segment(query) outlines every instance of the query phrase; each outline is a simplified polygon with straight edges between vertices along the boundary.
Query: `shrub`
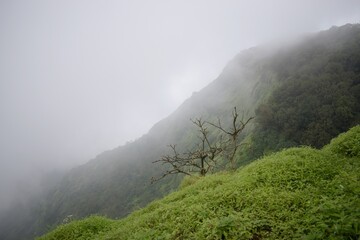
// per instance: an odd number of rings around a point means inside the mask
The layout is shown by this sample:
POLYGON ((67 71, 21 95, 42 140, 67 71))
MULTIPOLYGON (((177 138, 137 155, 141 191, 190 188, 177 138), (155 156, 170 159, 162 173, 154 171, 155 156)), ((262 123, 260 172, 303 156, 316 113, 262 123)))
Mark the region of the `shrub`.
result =
POLYGON ((359 125, 350 129, 348 132, 340 134, 338 137, 334 138, 328 146, 325 146, 325 149, 330 151, 336 154, 345 156, 350 157, 360 157, 360 125, 359 125))

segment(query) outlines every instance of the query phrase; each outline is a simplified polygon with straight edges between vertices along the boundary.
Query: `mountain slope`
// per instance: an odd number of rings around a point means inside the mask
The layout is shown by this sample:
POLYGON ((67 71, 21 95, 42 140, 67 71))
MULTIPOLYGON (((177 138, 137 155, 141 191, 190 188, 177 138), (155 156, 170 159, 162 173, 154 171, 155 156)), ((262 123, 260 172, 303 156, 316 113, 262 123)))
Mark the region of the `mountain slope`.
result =
POLYGON ((262 46, 246 50, 236 56, 225 68, 218 78, 205 88, 184 102, 172 115, 156 124, 146 135, 132 143, 104 153, 89 162, 70 171, 56 187, 49 191, 45 197, 26 207, 29 213, 25 214, 18 208, 13 208, 0 223, 0 239, 26 239, 43 233, 60 223, 69 215, 79 218, 94 214, 100 214, 115 218, 123 217, 153 200, 161 197, 176 189, 181 180, 181 176, 164 179, 157 184, 150 185, 150 177, 159 176, 163 169, 151 163, 167 152, 167 144, 176 144, 184 149, 192 147, 196 140, 190 118, 200 117, 210 121, 216 121, 217 117, 222 118, 225 126, 228 122, 231 111, 234 106, 247 111, 249 116, 254 114, 256 120, 246 131, 243 136, 248 144, 238 155, 238 166, 244 165, 265 154, 290 146, 309 145, 319 148, 328 143, 331 138, 353 126, 360 123, 360 25, 349 25, 335 27, 323 32, 312 34, 296 42, 278 46, 262 46))
POLYGON ((259 123, 254 135, 255 147, 259 149, 257 156, 261 155, 265 149, 272 150, 277 150, 283 147, 302 145, 310 145, 318 148, 329 142, 331 138, 344 131, 349 127, 359 123, 360 116, 360 44, 359 25, 346 25, 339 28, 334 27, 327 31, 319 33, 313 41, 302 43, 300 48, 294 48, 279 54, 275 61, 271 62, 271 68, 276 70, 277 78, 280 82, 279 86, 273 91, 268 101, 257 108, 257 119, 259 123))
POLYGON ((360 125, 333 140, 330 145, 321 150, 312 149, 308 147, 288 149, 256 161, 234 173, 222 173, 202 178, 159 201, 155 201, 145 208, 134 213, 122 220, 113 221, 98 217, 94 217, 61 226, 40 239, 197 239, 359 239, 360 232, 360 125))

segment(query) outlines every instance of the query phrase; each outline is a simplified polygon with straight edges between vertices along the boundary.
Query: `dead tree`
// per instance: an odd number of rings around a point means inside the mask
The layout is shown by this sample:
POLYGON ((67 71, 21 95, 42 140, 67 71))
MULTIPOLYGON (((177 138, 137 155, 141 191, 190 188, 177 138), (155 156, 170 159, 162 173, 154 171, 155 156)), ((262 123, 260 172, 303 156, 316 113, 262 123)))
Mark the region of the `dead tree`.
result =
POLYGON ((220 153, 225 152, 230 152, 230 154, 224 154, 226 162, 231 164, 232 169, 236 168, 235 156, 238 149, 241 145, 239 142, 239 136, 248 123, 254 118, 252 117, 245 120, 243 115, 240 120, 236 107, 235 107, 232 113, 232 126, 228 129, 223 128, 220 119, 218 119, 218 123, 216 124, 198 119, 190 121, 198 128, 199 133, 198 137, 200 141, 194 149, 183 153, 179 153, 176 148, 176 145, 170 145, 172 152, 172 154, 163 156, 158 160, 157 160, 152 163, 160 163, 168 166, 168 171, 167 169, 160 178, 152 178, 152 182, 154 182, 172 174, 183 174, 191 176, 198 173, 201 176, 205 176, 208 172, 213 170, 216 165, 220 153), (220 138, 223 139, 223 135, 227 136, 227 140, 213 143, 209 140, 209 133, 207 125, 213 126, 221 131, 220 138))
POLYGON ((227 139, 223 144, 223 148, 224 152, 231 152, 226 157, 231 166, 231 169, 236 169, 236 163, 235 159, 236 153, 238 149, 242 144, 239 144, 239 137, 242 132, 246 126, 254 117, 250 117, 246 119, 244 119, 244 114, 242 114, 241 119, 239 119, 239 115, 235 106, 234 109, 232 113, 232 124, 230 128, 228 129, 223 128, 220 120, 218 117, 218 123, 216 124, 210 122, 206 122, 209 124, 214 127, 218 129, 228 137, 228 141, 227 139))
POLYGON ((207 172, 208 172, 214 168, 216 164, 216 160, 215 158, 218 154, 222 152, 221 146, 216 146, 216 144, 211 144, 208 138, 209 133, 206 126, 205 127, 206 122, 205 122, 200 119, 196 119, 195 121, 191 120, 199 129, 200 134, 199 138, 200 142, 198 145, 196 150, 188 152, 188 156, 192 159, 193 165, 191 165, 195 168, 195 172, 200 172, 200 176, 205 176, 207 172))
POLYGON ((160 163, 163 165, 167 165, 170 167, 165 171, 161 177, 157 178, 152 178, 152 182, 159 180, 169 175, 174 174, 183 174, 191 176, 195 174, 199 174, 200 176, 204 176, 215 167, 216 163, 216 158, 223 150, 216 144, 212 144, 209 140, 208 135, 209 133, 206 126, 206 122, 200 119, 191 120, 193 124, 197 126, 199 133, 198 137, 200 141, 199 142, 195 149, 186 152, 182 154, 179 153, 176 148, 176 145, 169 145, 172 151, 172 155, 166 155, 162 156, 159 160, 154 161, 153 163, 160 163))

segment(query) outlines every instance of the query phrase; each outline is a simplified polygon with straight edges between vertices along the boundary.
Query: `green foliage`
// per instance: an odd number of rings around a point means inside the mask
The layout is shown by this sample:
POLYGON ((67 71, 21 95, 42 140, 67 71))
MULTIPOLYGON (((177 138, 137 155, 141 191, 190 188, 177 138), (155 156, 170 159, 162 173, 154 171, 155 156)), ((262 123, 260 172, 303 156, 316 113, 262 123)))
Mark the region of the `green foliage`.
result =
MULTIPOLYGON (((321 150, 316 150, 309 147, 291 148, 268 156, 254 162, 236 172, 220 173, 197 179, 194 183, 192 178, 185 181, 191 181, 178 191, 150 204, 145 208, 135 212, 126 218, 107 225, 108 231, 99 235, 95 235, 93 239, 358 239, 360 235, 360 160, 359 155, 349 154, 358 151, 358 144, 346 144, 355 142, 360 136, 359 126, 333 140, 330 145, 321 150), (344 144, 347 149, 342 152, 344 144), (338 154, 333 154, 334 149, 338 154)), ((64 239, 60 233, 67 237, 66 232, 76 229, 76 224, 86 224, 89 219, 62 226, 40 239, 64 239)))
MULTIPOLYGON (((112 229, 114 221, 103 217, 97 216, 92 216, 80 221, 79 220, 59 226, 55 230, 48 234, 47 234, 45 239, 54 240, 63 239, 91 240, 102 235, 106 232, 112 229)), ((44 239, 43 237, 38 238, 38 240, 44 239)))
POLYGON ((351 129, 346 133, 341 134, 336 138, 332 140, 330 145, 328 145, 325 149, 330 151, 336 154, 338 154, 350 157, 360 157, 360 126, 356 126, 351 129))
POLYGON ((250 133, 251 143, 247 151, 241 151, 241 163, 247 163, 257 158, 282 149, 294 146, 305 145, 321 148, 334 137, 360 122, 360 70, 358 66, 360 57, 360 25, 346 25, 341 27, 335 27, 327 31, 321 32, 307 37, 306 41, 301 41, 291 47, 283 48, 275 54, 258 59, 252 68, 254 72, 253 79, 257 80, 252 90, 253 103, 249 108, 253 108, 256 114, 255 120, 256 124, 250 133))
POLYGON ((185 176, 182 181, 179 187, 179 189, 182 189, 188 186, 192 185, 197 182, 200 178, 201 177, 195 176, 185 176))
POLYGON ((321 148, 334 137, 360 122, 360 71, 358 66, 360 57, 360 25, 346 25, 339 28, 334 28, 311 37, 300 45, 286 50, 270 63, 266 67, 277 73, 276 82, 277 86, 267 100, 258 106, 256 113, 257 127, 254 132, 254 157, 260 156, 269 150, 275 151, 290 146, 306 145, 321 148))

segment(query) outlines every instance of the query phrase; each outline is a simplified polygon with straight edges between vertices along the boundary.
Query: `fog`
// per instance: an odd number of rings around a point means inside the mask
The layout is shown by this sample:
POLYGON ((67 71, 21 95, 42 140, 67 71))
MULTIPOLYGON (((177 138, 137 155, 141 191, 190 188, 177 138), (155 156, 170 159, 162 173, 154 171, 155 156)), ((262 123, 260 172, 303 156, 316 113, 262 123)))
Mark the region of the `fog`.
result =
POLYGON ((241 50, 267 42, 325 29, 335 25, 359 22, 360 2, 348 0, 294 1, 283 0, 273 1, 179 1, 113 1, 67 0, 58 1, 38 0, 27 1, 1 0, 0 8, 0 208, 5 208, 18 192, 32 192, 31 188, 37 184, 41 175, 51 170, 68 168, 85 162, 103 151, 111 149, 140 137, 148 131, 154 123, 169 115, 186 99, 216 78, 228 61, 241 50))

